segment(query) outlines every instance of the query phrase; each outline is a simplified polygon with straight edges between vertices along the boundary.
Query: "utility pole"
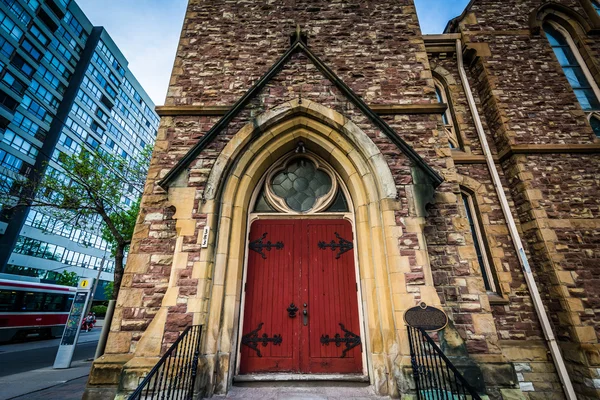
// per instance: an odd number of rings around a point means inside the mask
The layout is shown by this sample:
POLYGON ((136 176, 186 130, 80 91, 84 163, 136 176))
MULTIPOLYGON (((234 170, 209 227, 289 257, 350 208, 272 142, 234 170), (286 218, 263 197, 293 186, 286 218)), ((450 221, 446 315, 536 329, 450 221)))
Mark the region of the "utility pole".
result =
POLYGON ((86 311, 85 315, 87 315, 91 309, 95 294, 100 278, 106 259, 106 251, 102 259, 99 267, 97 276, 94 282, 94 284, 91 293, 90 300, 88 304, 88 307, 86 311))

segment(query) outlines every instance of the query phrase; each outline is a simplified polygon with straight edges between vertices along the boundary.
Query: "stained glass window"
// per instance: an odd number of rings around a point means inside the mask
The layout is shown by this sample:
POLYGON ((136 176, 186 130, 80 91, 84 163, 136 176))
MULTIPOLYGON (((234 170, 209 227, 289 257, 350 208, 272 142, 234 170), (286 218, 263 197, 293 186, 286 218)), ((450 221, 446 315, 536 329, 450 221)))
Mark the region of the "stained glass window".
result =
POLYGON ((600 121, 598 117, 595 114, 591 116, 590 120, 590 124, 596 136, 600 137, 600 121))
POLYGON ((543 28, 555 54, 569 82, 572 87, 581 106, 585 111, 596 110, 600 110, 600 103, 582 67, 578 61, 577 57, 566 38, 563 34, 550 23, 544 23, 543 28))
POLYGON ((441 83, 436 80, 434 84, 435 90, 436 98, 439 103, 443 103, 447 104, 447 108, 442 115, 442 119, 444 126, 444 131, 448 139, 448 143, 450 148, 458 148, 459 144, 452 119, 451 114, 452 102, 448 97, 441 83))
POLYGON ((277 212, 269 203, 266 199, 264 187, 260 192, 257 198, 254 210, 256 212, 267 212, 265 213, 277 212))
POLYGON ((331 204, 325 211, 326 212, 348 212, 349 210, 347 201, 342 191, 338 189, 338 191, 335 198, 331 204))
POLYGON ((332 181, 330 176, 322 170, 317 169, 315 164, 310 160, 306 158, 298 158, 288 163, 285 169, 275 175, 270 183, 272 192, 277 196, 283 199, 289 208, 298 212, 306 212, 313 208, 318 198, 328 194, 332 187, 332 181))
POLYGON ((479 234, 481 233, 478 227, 478 221, 476 215, 476 211, 472 200, 468 194, 462 192, 462 198, 474 243, 478 262, 484 282, 485 289, 489 291, 495 291, 496 289, 491 276, 491 268, 483 247, 482 236, 479 234))

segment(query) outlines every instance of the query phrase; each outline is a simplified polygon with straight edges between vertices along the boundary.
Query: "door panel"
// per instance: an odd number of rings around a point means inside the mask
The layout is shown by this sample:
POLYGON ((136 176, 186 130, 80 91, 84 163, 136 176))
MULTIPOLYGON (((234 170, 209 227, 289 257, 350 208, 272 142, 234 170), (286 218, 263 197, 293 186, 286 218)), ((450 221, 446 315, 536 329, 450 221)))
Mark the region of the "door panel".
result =
POLYGON ((240 368, 240 373, 271 372, 299 372, 298 360, 299 318, 290 318, 287 309, 291 303, 298 304, 298 286, 300 281, 299 248, 296 239, 299 234, 299 221, 289 220, 259 220, 252 224, 249 240, 251 244, 248 250, 248 263, 246 283, 246 292, 240 368), (282 248, 275 247, 278 243, 282 243, 282 248), (280 334, 280 340, 275 336, 280 334))
POLYGON ((288 220, 258 220, 253 223, 250 230, 240 368, 241 374, 267 372, 321 373, 362 373, 362 360, 356 277, 354 259, 352 228, 350 222, 339 219, 317 220, 307 219, 292 219, 288 220), (298 309, 295 317, 291 317, 287 309, 293 303, 298 309))
POLYGON ((349 222, 344 220, 305 220, 308 243, 308 269, 303 287, 306 289, 309 307, 309 324, 306 330, 307 344, 304 340, 301 345, 303 370, 312 373, 362 373, 362 356, 361 351, 356 278, 353 249, 350 247, 353 240, 352 230, 349 222))

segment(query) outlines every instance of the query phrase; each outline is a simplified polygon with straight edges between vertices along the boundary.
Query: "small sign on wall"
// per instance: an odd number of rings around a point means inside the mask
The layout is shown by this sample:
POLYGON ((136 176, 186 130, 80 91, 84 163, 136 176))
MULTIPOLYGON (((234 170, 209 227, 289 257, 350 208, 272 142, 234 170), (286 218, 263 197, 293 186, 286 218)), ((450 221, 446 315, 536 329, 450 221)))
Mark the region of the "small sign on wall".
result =
POLYGON ((445 328, 448 322, 448 318, 445 312, 436 308, 428 306, 422 301, 419 306, 413 307, 409 309, 405 312, 404 319, 407 325, 417 328, 420 328, 427 331, 437 331, 445 328))
POLYGON ((207 248, 208 246, 209 232, 210 230, 208 226, 205 226, 203 229, 202 239, 201 244, 201 248, 207 248))

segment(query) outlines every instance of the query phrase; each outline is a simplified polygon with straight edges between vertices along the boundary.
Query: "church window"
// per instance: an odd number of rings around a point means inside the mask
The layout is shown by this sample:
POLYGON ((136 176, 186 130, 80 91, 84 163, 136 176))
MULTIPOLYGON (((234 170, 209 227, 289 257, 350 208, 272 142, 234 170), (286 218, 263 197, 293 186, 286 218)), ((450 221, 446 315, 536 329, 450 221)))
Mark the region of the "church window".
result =
POLYGON ((461 192, 462 199, 471 232, 473 239, 473 243, 476 251, 477 259, 481 272, 484 281, 485 289, 490 292, 496 292, 496 286, 493 278, 490 259, 489 260, 483 236, 483 230, 479 221, 474 201, 471 195, 465 192, 461 192))
POLYGON ((444 132, 447 138, 448 142, 450 148, 460 148, 459 143, 457 137, 457 133, 453 122, 452 115, 452 103, 449 97, 446 92, 445 87, 437 79, 434 82, 437 101, 440 103, 447 104, 447 108, 442 115, 442 119, 444 126, 444 132))
POLYGON ((570 35, 559 25, 552 22, 544 22, 543 28, 557 59, 583 110, 587 113, 590 124, 596 136, 600 137, 600 90, 593 78, 570 35))
POLYGON ((313 162, 305 158, 298 158, 287 164, 285 168, 274 176, 270 183, 273 193, 279 197, 285 200, 286 204, 292 209, 299 212, 305 212, 312 209, 318 199, 329 192, 332 186, 332 181, 330 176, 322 170, 318 170, 313 162))
POLYGON ((334 171, 317 157, 310 154, 295 154, 285 158, 270 168, 262 182, 254 207, 254 212, 267 213, 279 212, 299 214, 322 212, 348 212, 349 208, 345 195, 334 171))
POLYGON ((600 2, 599 2, 596 0, 592 0, 591 2, 593 7, 596 11, 599 15, 600 13, 600 2))

